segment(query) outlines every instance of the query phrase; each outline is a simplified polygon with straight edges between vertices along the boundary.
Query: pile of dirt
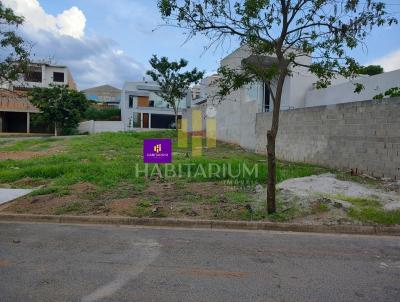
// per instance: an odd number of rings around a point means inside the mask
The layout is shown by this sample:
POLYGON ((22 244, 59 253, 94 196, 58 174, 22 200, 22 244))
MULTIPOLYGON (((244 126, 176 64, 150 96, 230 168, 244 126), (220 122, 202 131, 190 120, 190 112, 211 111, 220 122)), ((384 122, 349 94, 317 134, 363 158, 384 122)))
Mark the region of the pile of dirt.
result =
POLYGON ((283 191, 283 194, 294 195, 300 198, 304 202, 308 202, 315 199, 315 197, 327 196, 339 202, 345 207, 350 205, 344 200, 340 200, 341 195, 342 196, 353 198, 368 198, 380 201, 384 209, 389 210, 400 209, 400 193, 393 191, 387 191, 380 189, 349 181, 340 180, 333 174, 327 173, 329 174, 314 175, 314 176, 290 179, 278 184, 277 188, 283 191))

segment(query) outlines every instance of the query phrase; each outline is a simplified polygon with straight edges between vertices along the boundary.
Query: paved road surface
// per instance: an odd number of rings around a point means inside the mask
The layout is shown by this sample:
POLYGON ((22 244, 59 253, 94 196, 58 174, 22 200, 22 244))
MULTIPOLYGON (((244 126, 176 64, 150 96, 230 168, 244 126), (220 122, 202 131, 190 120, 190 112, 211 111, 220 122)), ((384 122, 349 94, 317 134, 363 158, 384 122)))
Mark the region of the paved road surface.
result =
POLYGON ((270 232, 224 231, 140 228, 130 227, 0 223, 0 301, 41 301, 144 301, 304 301, 308 302, 343 301, 400 301, 400 238, 364 236, 302 234, 270 232))

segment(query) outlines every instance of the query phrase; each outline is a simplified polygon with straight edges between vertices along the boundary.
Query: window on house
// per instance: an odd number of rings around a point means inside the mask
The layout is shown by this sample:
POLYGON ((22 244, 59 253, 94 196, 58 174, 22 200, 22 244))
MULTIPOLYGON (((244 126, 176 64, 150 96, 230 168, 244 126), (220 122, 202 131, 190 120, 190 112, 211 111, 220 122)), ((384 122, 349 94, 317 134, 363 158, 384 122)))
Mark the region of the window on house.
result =
POLYGON ((29 82, 35 82, 39 83, 42 82, 42 70, 40 66, 35 66, 33 67, 29 67, 28 71, 24 74, 24 81, 29 82))
POLYGON ((250 102, 251 101, 256 101, 258 98, 258 85, 256 84, 251 84, 247 86, 246 87, 246 101, 250 102))
POLYGON ((129 105, 128 103, 129 108, 133 108, 134 98, 133 96, 129 96, 129 105))
POLYGON ((269 112, 271 108, 270 99, 270 91, 268 86, 265 82, 264 84, 264 97, 263 104, 264 106, 263 111, 265 112, 269 112))
POLYGON ((64 73, 60 72, 53 72, 53 81, 56 82, 64 82, 64 73))
POLYGON ((149 103, 149 107, 154 107, 155 103, 154 100, 150 100, 149 103))

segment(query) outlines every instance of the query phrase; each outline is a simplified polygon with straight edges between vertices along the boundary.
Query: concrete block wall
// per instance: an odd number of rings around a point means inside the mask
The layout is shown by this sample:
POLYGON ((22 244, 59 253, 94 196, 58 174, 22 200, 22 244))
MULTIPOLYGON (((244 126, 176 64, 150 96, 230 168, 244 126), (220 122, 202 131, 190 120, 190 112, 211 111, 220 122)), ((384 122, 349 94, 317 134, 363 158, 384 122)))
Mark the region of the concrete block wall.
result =
MULTIPOLYGON (((377 177, 386 177, 400 180, 400 98, 393 98, 380 101, 366 101, 305 108, 285 111, 281 111, 280 120, 280 126, 277 141, 277 157, 283 160, 312 163, 334 168, 348 170, 352 169, 365 174, 377 177)), ((271 125, 272 113, 258 113, 256 120, 256 151, 260 153, 266 153, 266 134, 271 125)))
POLYGON ((91 120, 89 121, 82 122, 79 124, 78 131, 80 133, 87 133, 92 134, 106 132, 117 132, 124 131, 124 126, 122 121, 95 121, 91 120))

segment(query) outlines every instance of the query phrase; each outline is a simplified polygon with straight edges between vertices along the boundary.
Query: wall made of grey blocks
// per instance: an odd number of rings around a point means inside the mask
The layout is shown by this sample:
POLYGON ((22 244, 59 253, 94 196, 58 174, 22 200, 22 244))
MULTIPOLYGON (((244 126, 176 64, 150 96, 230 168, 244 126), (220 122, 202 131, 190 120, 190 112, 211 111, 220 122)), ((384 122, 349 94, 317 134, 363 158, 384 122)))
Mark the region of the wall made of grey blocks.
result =
MULTIPOLYGON (((276 148, 277 157, 283 160, 312 163, 334 168, 348 170, 352 169, 361 173, 377 177, 386 177, 400 180, 400 98, 392 98, 379 101, 366 101, 305 108, 285 111, 281 111, 279 129, 276 148)), ((272 113, 258 113, 256 120, 256 151, 260 153, 266 153, 266 147, 267 141, 266 134, 271 125, 272 113)))

